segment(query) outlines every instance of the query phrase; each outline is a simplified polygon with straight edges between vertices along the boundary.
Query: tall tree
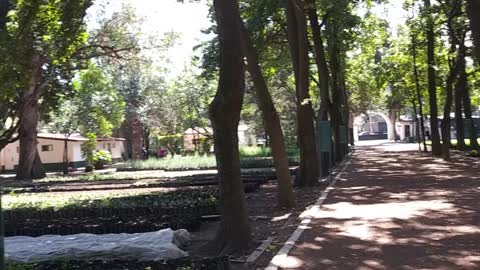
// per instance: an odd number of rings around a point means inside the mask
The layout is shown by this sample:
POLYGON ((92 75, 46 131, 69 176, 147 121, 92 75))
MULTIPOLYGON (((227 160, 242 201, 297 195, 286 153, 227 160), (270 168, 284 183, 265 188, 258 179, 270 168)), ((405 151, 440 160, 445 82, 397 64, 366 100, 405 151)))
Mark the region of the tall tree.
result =
MULTIPOLYGON (((480 147, 477 140, 477 130, 473 120, 472 113, 471 91, 471 90, 468 85, 466 83, 463 95, 463 101, 465 117, 469 124, 468 124, 467 128, 469 128, 470 132, 469 131, 470 136, 469 137, 472 150, 473 149, 480 149, 480 147)), ((462 77, 466 75, 462 74, 462 77)))
POLYGON ((420 139, 423 143, 423 151, 427 153, 427 145, 425 137, 425 127, 424 123, 423 104, 423 100, 421 92, 417 62, 417 40, 416 33, 412 33, 412 46, 413 68, 413 75, 415 83, 415 90, 419 111, 418 109, 419 116, 417 123, 421 124, 420 125, 420 135, 419 133, 420 139))
MULTIPOLYGON (((3 99, 3 95, 0 95, 0 106, 4 108, 0 108, 1 113, 0 118, 0 132, 3 132, 0 136, 0 151, 8 144, 16 129, 6 128, 13 134, 5 134, 3 121, 6 120, 6 113, 8 109, 4 107, 3 99)), ((9 8, 9 0, 0 0, 0 41, 6 33, 6 29, 7 15, 9 8)), ((4 230, 3 211, 1 205, 1 198, 2 194, 0 194, 0 269, 5 269, 4 252, 4 230)), ((4 53, 0 47, 0 55, 4 53)))
POLYGON ((239 18, 240 14, 237 0, 214 0, 214 6, 220 50, 220 71, 218 89, 210 108, 210 114, 214 135, 214 144, 218 173, 220 193, 220 203, 222 210, 222 217, 220 226, 215 240, 217 249, 221 253, 226 254, 247 248, 251 239, 251 233, 244 198, 243 184, 240 175, 240 163, 238 143, 238 128, 245 87, 243 52, 239 44, 242 44, 242 31, 239 18))
POLYGON ((12 13, 6 18, 10 23, 2 35, 1 43, 2 65, 0 65, 1 89, 3 96, 8 96, 7 100, 11 102, 10 110, 15 111, 9 115, 14 118, 18 119, 18 137, 20 141, 20 157, 17 172, 17 178, 24 179, 39 178, 45 176, 37 150, 37 123, 40 113, 40 107, 45 111, 55 105, 57 97, 70 89, 69 83, 73 75, 71 71, 73 67, 72 60, 77 49, 84 44, 86 40, 84 18, 86 10, 91 4, 91 0, 79 1, 25 1, 11 2, 12 13))
POLYGON ((424 0, 425 14, 427 22, 426 28, 427 46, 427 50, 428 78, 428 92, 429 96, 430 116, 431 137, 432 143, 432 153, 435 157, 441 155, 442 150, 441 148, 439 132, 438 119, 437 95, 436 90, 436 81, 435 58, 435 43, 434 26, 434 22, 431 8, 432 9, 430 0, 424 0))
POLYGON ((284 139, 279 117, 270 94, 264 77, 260 68, 257 52, 251 41, 247 30, 242 24, 242 48, 247 60, 247 69, 254 83, 257 103, 261 111, 266 131, 270 139, 270 144, 274 161, 275 169, 278 181, 278 202, 279 206, 289 208, 294 206, 294 198, 289 170, 289 161, 285 150, 284 139))
POLYGON ((88 137, 90 133, 100 136, 110 136, 114 128, 120 125, 123 120, 123 114, 125 103, 113 86, 110 78, 97 66, 91 64, 89 68, 79 73, 79 79, 74 81, 73 86, 75 94, 62 99, 58 107, 51 112, 48 118, 43 121, 48 123, 45 127, 52 132, 64 134, 64 173, 68 174, 68 139, 73 133, 78 132, 88 137))
POLYGON ((315 184, 319 175, 318 168, 318 163, 314 127, 314 114, 309 93, 309 63, 308 50, 307 27, 303 0, 288 0, 286 9, 287 21, 287 34, 294 69, 297 103, 297 122, 298 142, 300 150, 300 173, 296 183, 300 186, 306 186, 315 184))
MULTIPOLYGON (((450 46, 449 57, 449 73, 446 80, 446 88, 445 86, 446 93, 443 117, 441 128, 442 130, 442 157, 446 160, 450 160, 451 134, 451 121, 450 116, 453 99, 454 84, 457 79, 458 75, 461 70, 465 70, 466 60, 465 62, 466 52, 465 45, 461 46, 465 43, 465 30, 463 18, 463 13, 462 2, 458 0, 448 0, 444 2, 441 2, 441 6, 447 18, 447 28, 450 46)), ((461 86, 458 82, 457 86, 461 86)), ((460 90, 456 90, 458 93, 460 90)))
POLYGON ((346 79, 346 65, 347 51, 349 51, 349 44, 352 42, 353 36, 352 30, 359 24, 359 18, 354 14, 353 9, 356 5, 352 5, 351 1, 341 0, 343 1, 328 1, 328 17, 326 23, 325 31, 327 39, 327 48, 331 77, 331 99, 332 103, 331 114, 331 118, 334 142, 334 158, 337 162, 341 161, 348 151, 348 134, 347 130, 349 123, 349 119, 350 111, 348 101, 346 79))
MULTIPOLYGON (((320 106, 318 114, 318 121, 329 121, 330 111, 331 105, 329 84, 330 86, 330 77, 323 40, 315 0, 309 0, 307 3, 307 12, 310 24, 312 34, 314 53, 315 61, 317 68, 319 84, 318 85, 320 93, 320 106)), ((319 166, 321 169, 322 176, 326 176, 329 172, 330 157, 328 153, 319 153, 319 166)), ((317 130, 318 133, 319 128, 317 130)))
POLYGON ((480 64, 480 1, 476 0, 467 0, 467 11, 468 17, 470 21, 470 29, 471 29, 474 46, 474 52, 476 57, 477 63, 478 64, 480 64))

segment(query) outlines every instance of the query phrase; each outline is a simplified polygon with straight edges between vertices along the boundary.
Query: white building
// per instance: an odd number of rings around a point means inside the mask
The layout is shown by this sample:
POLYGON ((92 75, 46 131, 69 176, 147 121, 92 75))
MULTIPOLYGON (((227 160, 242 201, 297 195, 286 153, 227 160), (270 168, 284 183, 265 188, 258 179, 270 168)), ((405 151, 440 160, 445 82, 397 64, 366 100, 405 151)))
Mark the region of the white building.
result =
MULTIPOLYGON (((184 150, 190 151, 194 151, 196 149, 196 145, 200 145, 201 140, 207 137, 207 135, 213 136, 213 131, 211 127, 203 128, 198 127, 194 129, 190 128, 185 131, 183 135, 184 146, 184 150)), ((247 146, 256 145, 256 139, 251 129, 248 125, 243 124, 239 124, 238 129, 238 142, 239 146, 247 146)))
MULTIPOLYGON (((64 152, 66 136, 62 134, 40 133, 37 135, 38 141, 37 149, 44 167, 48 171, 55 171, 62 170, 64 166, 64 152)), ((68 137, 68 160, 70 164, 70 167, 75 168, 85 167, 86 163, 81 150, 82 145, 87 139, 77 134, 73 134, 68 137)), ((6 146, 0 153, 0 171, 14 171, 19 161, 19 140, 6 146)), ((118 161, 122 159, 122 154, 124 150, 123 141, 125 139, 115 138, 97 138, 97 150, 106 150, 110 152, 114 161, 118 161)))

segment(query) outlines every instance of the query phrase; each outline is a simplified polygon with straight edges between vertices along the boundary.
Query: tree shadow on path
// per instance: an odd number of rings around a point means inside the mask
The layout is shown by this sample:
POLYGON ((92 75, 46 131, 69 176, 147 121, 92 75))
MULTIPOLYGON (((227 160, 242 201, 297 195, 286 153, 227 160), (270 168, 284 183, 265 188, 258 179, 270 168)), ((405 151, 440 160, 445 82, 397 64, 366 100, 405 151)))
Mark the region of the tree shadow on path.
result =
POLYGON ((457 159, 450 162, 432 158, 421 153, 390 151, 370 146, 358 149, 352 159, 352 163, 339 181, 286 260, 286 267, 281 269, 391 269, 408 270, 431 269, 480 269, 480 202, 479 189, 480 173, 479 164, 469 164, 457 159))

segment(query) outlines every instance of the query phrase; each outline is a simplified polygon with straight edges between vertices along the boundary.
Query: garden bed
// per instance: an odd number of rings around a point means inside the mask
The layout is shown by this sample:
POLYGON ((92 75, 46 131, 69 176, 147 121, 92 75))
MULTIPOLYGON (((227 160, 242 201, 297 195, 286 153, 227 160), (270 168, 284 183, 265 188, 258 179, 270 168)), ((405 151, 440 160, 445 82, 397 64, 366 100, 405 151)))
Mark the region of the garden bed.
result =
MULTIPOLYGON (((73 183, 51 183, 20 187, 5 187, 2 192, 6 194, 37 193, 48 192, 65 192, 84 191, 107 190, 120 190, 131 189, 154 188, 170 188, 214 186, 219 185, 216 176, 207 176, 205 177, 183 177, 175 179, 166 178, 160 179, 145 179, 141 181, 133 180, 128 181, 126 180, 104 182, 100 184, 79 182, 73 183)), ((268 179, 276 178, 273 176, 255 176, 247 177, 241 177, 246 187, 246 190, 251 190, 253 186, 265 183, 268 179)))
POLYGON ((228 257, 219 257, 221 258, 205 259, 193 259, 185 258, 166 261, 167 262, 156 262, 152 261, 148 262, 140 261, 126 261, 122 260, 108 261, 53 261, 29 264, 17 264, 7 265, 7 270, 231 270, 230 262, 228 257))
POLYGON ((61 205, 61 200, 58 206, 54 207, 39 208, 34 206, 22 208, 18 207, 10 209, 4 211, 5 229, 5 236, 23 235, 36 236, 47 234, 58 234, 63 235, 79 233, 119 233, 126 232, 130 233, 152 231, 170 227, 174 229, 186 228, 192 229, 199 224, 199 220, 202 215, 209 215, 218 213, 217 206, 217 189, 189 189, 164 193, 105 199, 69 201, 67 205, 61 205))

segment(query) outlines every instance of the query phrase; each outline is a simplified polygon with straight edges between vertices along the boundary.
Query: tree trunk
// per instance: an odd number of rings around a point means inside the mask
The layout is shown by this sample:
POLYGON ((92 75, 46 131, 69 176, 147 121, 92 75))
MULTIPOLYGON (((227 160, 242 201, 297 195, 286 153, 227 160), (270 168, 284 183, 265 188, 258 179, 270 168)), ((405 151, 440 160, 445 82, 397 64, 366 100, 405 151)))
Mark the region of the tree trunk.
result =
POLYGON ((274 106, 272 98, 268 90, 266 83, 259 65, 258 56, 256 51, 251 41, 247 30, 242 24, 242 29, 243 39, 242 48, 247 60, 247 67, 255 86, 257 103, 262 114, 264 126, 267 133, 271 140, 270 144, 274 161, 275 169, 278 181, 278 206, 290 208, 294 206, 294 197, 289 169, 289 163, 284 144, 284 139, 279 116, 274 106))
POLYGON ((8 20, 7 17, 8 12, 10 8, 10 5, 9 0, 0 0, 0 33, 6 29, 6 24, 8 20))
POLYGON ((424 0, 425 6, 427 10, 427 28, 426 32, 427 40, 428 82, 428 88, 430 108, 430 121, 431 131, 432 149, 432 153, 435 157, 441 155, 442 150, 441 147, 438 126, 438 119, 436 85, 435 62, 435 57, 434 48, 435 50, 434 24, 431 12, 431 5, 430 0, 424 0))
POLYGON ((343 93, 344 89, 342 83, 342 75, 341 58, 338 37, 336 36, 335 25, 328 25, 331 28, 329 32, 334 33, 329 39, 329 56, 331 60, 330 62, 332 102, 331 111, 331 119, 334 143, 333 149, 334 157, 334 162, 341 162, 345 154, 344 149, 344 142, 342 142, 342 132, 341 128, 346 126, 345 118, 343 114, 346 109, 346 104, 344 104, 345 99, 343 93))
POLYGON ((314 115, 309 94, 309 64, 306 19, 304 12, 303 0, 288 0, 286 9, 287 17, 287 33, 292 59, 295 76, 297 103, 297 120, 298 124, 297 128, 300 153, 300 174, 296 179, 296 184, 300 186, 311 186, 318 182, 318 164, 314 126, 314 115))
POLYGON ((390 110, 388 116, 392 124, 393 128, 393 137, 394 141, 397 141, 398 135, 396 129, 396 119, 397 119, 396 115, 396 111, 394 110, 390 110))
POLYGON ((16 178, 22 180, 40 179, 46 177, 46 174, 40 159, 37 148, 37 129, 39 117, 39 105, 38 101, 45 91, 46 84, 41 83, 43 61, 42 61, 40 56, 36 55, 32 62, 33 69, 28 91, 25 92, 21 97, 19 109, 19 129, 18 134, 20 147, 19 156, 19 162, 16 174, 16 178))
POLYGON ((240 162, 238 142, 238 127, 245 89, 244 78, 244 67, 243 54, 240 46, 241 40, 240 14, 237 0, 214 0, 214 7, 217 24, 218 35, 220 46, 220 72, 218 88, 215 97, 210 106, 210 116, 213 129, 214 145, 218 172, 220 195, 220 203, 222 211, 221 223, 216 237, 215 246, 221 254, 227 254, 248 248, 251 238, 251 231, 248 220, 244 197, 243 183, 240 176, 240 162))
MULTIPOLYGON (((475 127, 475 123, 473 122, 472 113, 472 102, 470 98, 470 93, 467 80, 468 80, 467 74, 465 68, 466 68, 463 61, 460 71, 459 84, 462 94, 463 103, 463 107, 465 115, 465 119, 468 120, 470 131, 470 147, 473 149, 480 149, 477 139, 477 131, 475 127)), ((465 57, 466 48, 464 43, 460 43, 460 49, 464 53, 462 57, 465 57)))
MULTIPOLYGON (((4 230, 3 211, 1 206, 0 209, 0 269, 5 269, 4 253, 4 230)), ((7 15, 9 7, 9 1, 7 0, 0 0, 0 33, 1 33, 6 29, 7 15)), ((1 139, 0 137, 0 152, 7 145, 10 139, 10 138, 6 137, 2 137, 1 139)), ((0 206, 1 204, 1 197, 2 195, 0 193, 0 206)), ((12 133, 9 137, 13 136, 13 131, 12 133)))
POLYGON ((37 127, 39 115, 38 100, 33 98, 33 96, 24 97, 21 108, 20 117, 19 140, 20 147, 19 156, 19 162, 16 174, 16 178, 20 180, 27 180, 44 178, 46 175, 39 157, 37 147, 37 127))
POLYGON ((144 155, 143 151, 144 141, 143 142, 144 134, 144 127, 137 112, 129 112, 126 116, 121 128, 121 133, 125 140, 125 148, 127 155, 129 159, 142 159, 144 155))
POLYGON ((462 98, 464 94, 467 82, 466 74, 464 69, 460 71, 460 75, 455 88, 455 122, 457 138, 457 146, 458 150, 464 151, 466 149, 465 140, 465 132, 462 109, 462 98))
POLYGON ((68 175, 69 172, 68 167, 69 169, 68 150, 68 137, 70 136, 66 136, 66 138, 64 140, 64 154, 63 158, 64 164, 64 172, 63 170, 64 175, 68 175))
POLYGON ((420 128, 418 115, 416 101, 415 102, 416 97, 412 97, 411 99, 413 112, 414 112, 415 118, 414 122, 415 124, 415 131, 418 144, 419 148, 419 151, 422 151, 422 143, 420 133, 420 128))
POLYGON ((145 148, 147 152, 150 152, 150 128, 147 126, 145 126, 144 129, 144 141, 143 139, 144 144, 144 148, 145 148))
POLYGON ((176 153, 175 152, 175 146, 172 147, 168 142, 166 146, 170 153, 172 158, 174 158, 176 153))
POLYGON ((480 66, 480 1, 478 0, 467 0, 467 11, 468 17, 470 21, 470 27, 472 34, 474 46, 474 52, 476 57, 476 61, 480 66))
POLYGON ((414 77, 415 81, 416 93, 419 111, 418 112, 420 117, 419 121, 421 134, 421 139, 423 143, 423 151, 426 152, 428 151, 425 136, 425 128, 423 110, 423 105, 422 96, 420 88, 419 77, 417 63, 417 54, 416 47, 417 45, 416 38, 415 34, 412 34, 412 43, 413 63, 414 77))
POLYGON ((463 98, 464 111, 465 115, 465 119, 469 121, 470 135, 469 137, 470 141, 470 147, 473 149, 480 149, 479 145, 478 145, 476 129, 473 120, 472 116, 471 101, 468 84, 465 85, 465 86, 463 98))
POLYGON ((349 151, 348 140, 349 133, 348 132, 350 111, 349 106, 346 86, 345 75, 345 71, 343 67, 345 65, 341 65, 340 71, 339 69, 340 87, 341 109, 342 122, 345 130, 343 131, 345 135, 345 140, 342 144, 341 142, 342 152, 342 160, 349 151))
MULTIPOLYGON (((307 12, 310 23, 310 26, 312 30, 313 44, 315 60, 318 74, 320 95, 320 106, 318 114, 318 121, 329 121, 330 110, 331 106, 330 97, 330 92, 329 88, 330 78, 323 40, 317 12, 314 0, 308 0, 307 4, 308 4, 307 12)), ((318 148, 319 158, 319 165, 321 176, 327 176, 330 170, 331 158, 328 152, 321 152, 318 148)), ((319 141, 320 133, 316 140, 319 141)), ((320 128, 316 129, 319 134, 320 128)))
POLYGON ((450 114, 452 105, 453 91, 453 84, 456 77, 457 70, 456 66, 450 73, 447 79, 446 84, 446 95, 445 104, 442 123, 441 122, 442 140, 442 156, 444 160, 450 160, 450 150, 451 144, 450 139, 451 141, 450 130, 451 132, 450 125, 450 114))

